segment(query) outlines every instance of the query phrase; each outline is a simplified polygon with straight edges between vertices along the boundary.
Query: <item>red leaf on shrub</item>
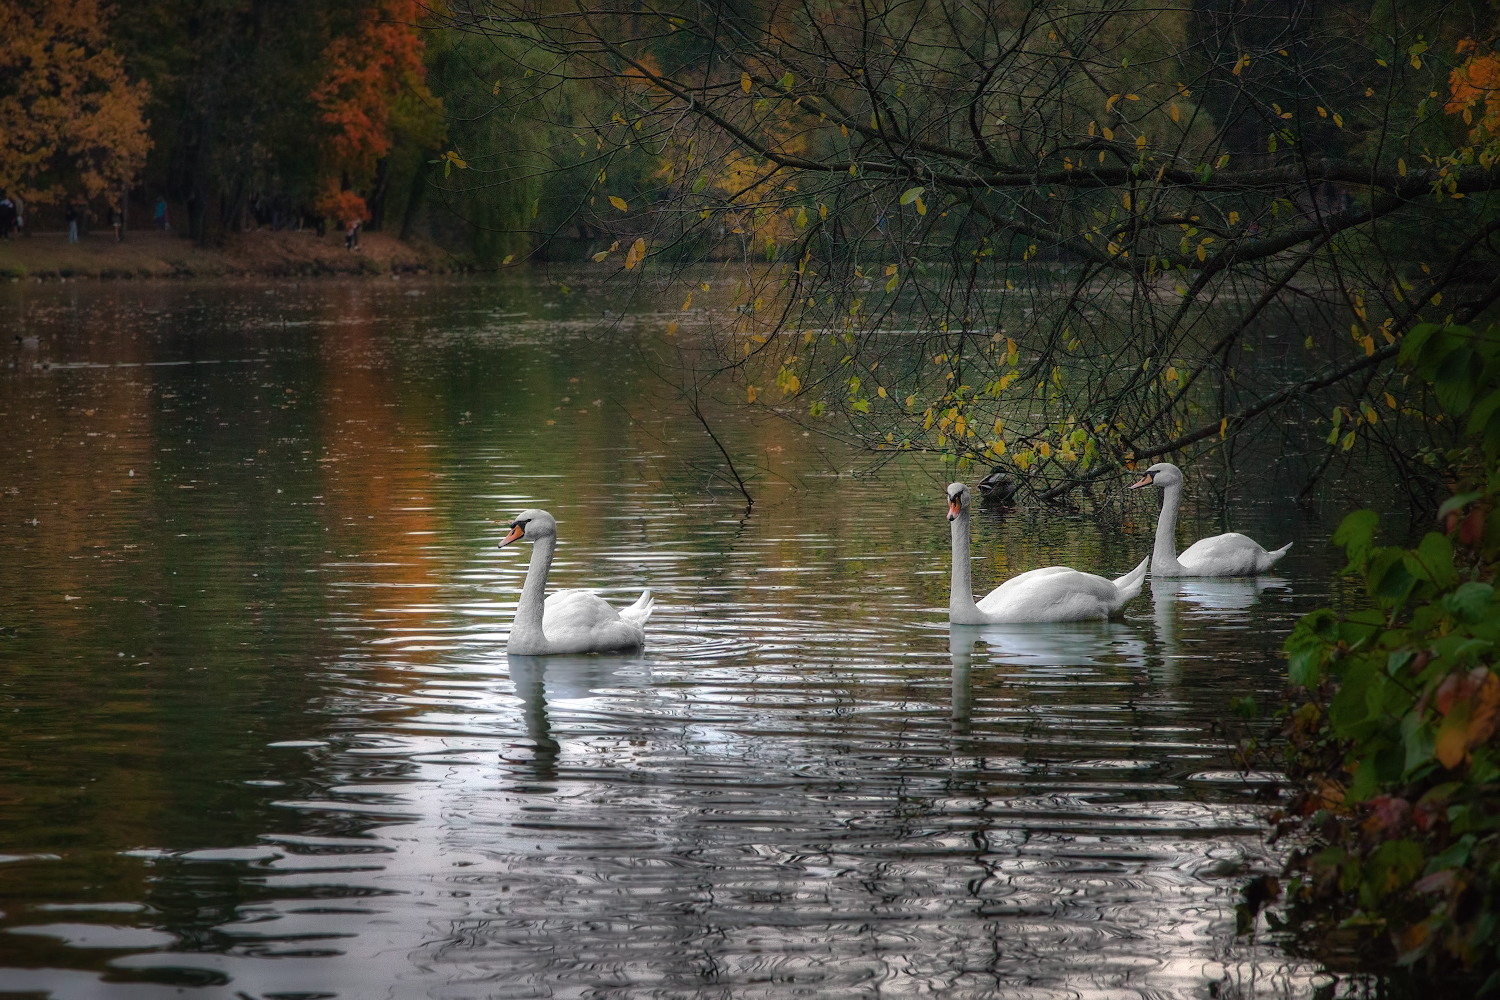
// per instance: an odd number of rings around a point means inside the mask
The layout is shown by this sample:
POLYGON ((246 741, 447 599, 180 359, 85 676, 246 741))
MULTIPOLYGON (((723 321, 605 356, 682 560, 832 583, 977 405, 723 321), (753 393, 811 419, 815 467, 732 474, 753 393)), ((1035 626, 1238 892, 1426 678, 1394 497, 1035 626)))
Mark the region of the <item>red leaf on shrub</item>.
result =
POLYGON ((1410 811, 1410 803, 1403 798, 1386 795, 1381 795, 1371 800, 1372 811, 1365 824, 1366 829, 1376 833, 1398 828, 1404 823, 1410 811))
POLYGON ((1465 674, 1455 672, 1444 679, 1437 689, 1435 704, 1441 714, 1447 715, 1456 701, 1471 699, 1482 687, 1490 675, 1487 667, 1479 666, 1465 674))
POLYGON ((1485 514, 1483 510, 1476 508, 1463 519, 1459 532, 1458 538, 1461 543, 1468 546, 1478 546, 1482 540, 1484 528, 1485 514))
POLYGON ((1445 869, 1423 877, 1413 884, 1413 889, 1419 893, 1436 893, 1445 891, 1450 888, 1454 880, 1455 874, 1454 869, 1445 869))
POLYGON ((1500 678, 1483 667, 1475 669, 1484 673, 1475 697, 1475 704, 1468 730, 1467 748, 1472 749, 1487 741, 1495 732, 1497 723, 1500 719, 1500 678))

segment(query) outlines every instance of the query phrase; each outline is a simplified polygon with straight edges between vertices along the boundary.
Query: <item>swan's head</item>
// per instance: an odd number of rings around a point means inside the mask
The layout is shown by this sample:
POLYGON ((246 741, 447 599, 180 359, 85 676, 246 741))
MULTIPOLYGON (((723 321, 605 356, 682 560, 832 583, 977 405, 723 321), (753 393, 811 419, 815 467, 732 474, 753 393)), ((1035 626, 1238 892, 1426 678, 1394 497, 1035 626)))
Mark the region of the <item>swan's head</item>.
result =
POLYGON ((1164 489, 1171 486, 1180 486, 1183 482, 1183 476, 1179 468, 1170 463, 1158 463, 1146 469, 1142 478, 1128 487, 1133 490, 1153 485, 1164 489))
POLYGON ((535 542, 547 537, 556 537, 556 523, 554 517, 545 511, 537 509, 529 509, 521 512, 513 519, 509 526, 510 530, 498 547, 503 547, 515 541, 535 542))
POLYGON ((972 495, 966 484, 954 482, 947 487, 948 511, 948 518, 950 522, 956 519, 960 514, 968 509, 971 503, 972 495))

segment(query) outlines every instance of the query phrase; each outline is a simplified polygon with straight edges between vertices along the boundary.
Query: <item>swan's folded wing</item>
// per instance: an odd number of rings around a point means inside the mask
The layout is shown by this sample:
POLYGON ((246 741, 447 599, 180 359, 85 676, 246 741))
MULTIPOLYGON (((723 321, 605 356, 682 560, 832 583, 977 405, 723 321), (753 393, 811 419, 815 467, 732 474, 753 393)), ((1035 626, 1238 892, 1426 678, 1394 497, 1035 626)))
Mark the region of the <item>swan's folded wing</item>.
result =
POLYGON ((1230 532, 1200 540, 1178 555, 1178 561, 1189 574, 1198 574, 1210 576, 1233 576, 1252 575, 1259 571, 1261 562, 1266 554, 1264 548, 1246 535, 1230 532))
POLYGON ((605 623, 619 620, 619 615, 609 603, 588 590, 561 590, 550 595, 545 599, 543 615, 543 631, 550 637, 560 632, 572 632, 591 629, 605 623))
POLYGON ((1114 583, 1104 578, 1065 567, 1054 566, 1028 571, 1008 580, 976 604, 985 615, 1003 616, 996 620, 1017 621, 1057 621, 1105 618, 1117 600, 1117 591, 1114 583))

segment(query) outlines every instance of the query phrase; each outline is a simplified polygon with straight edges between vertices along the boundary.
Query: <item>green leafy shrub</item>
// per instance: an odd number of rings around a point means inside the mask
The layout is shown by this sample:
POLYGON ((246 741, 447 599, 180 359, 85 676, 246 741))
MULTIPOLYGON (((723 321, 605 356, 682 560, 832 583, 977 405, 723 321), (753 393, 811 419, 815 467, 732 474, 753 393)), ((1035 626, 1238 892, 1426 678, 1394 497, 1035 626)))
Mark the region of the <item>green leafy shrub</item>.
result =
POLYGON ((1277 836, 1293 836, 1299 845, 1288 863, 1287 903, 1300 925, 1326 931, 1361 929, 1370 943, 1388 942, 1398 963, 1437 972, 1461 965, 1465 975, 1487 976, 1486 989, 1500 986, 1500 611, 1494 577, 1500 554, 1500 462, 1500 331, 1424 324, 1407 334, 1400 357, 1427 383, 1440 412, 1433 419, 1450 422, 1453 446, 1441 458, 1453 495, 1436 511, 1436 526, 1413 547, 1377 545, 1378 515, 1367 509, 1348 514, 1332 540, 1348 553, 1347 572, 1363 579, 1371 606, 1343 616, 1324 608, 1302 618, 1286 643, 1294 702, 1286 721, 1288 776, 1300 790, 1285 808, 1272 814, 1277 836))

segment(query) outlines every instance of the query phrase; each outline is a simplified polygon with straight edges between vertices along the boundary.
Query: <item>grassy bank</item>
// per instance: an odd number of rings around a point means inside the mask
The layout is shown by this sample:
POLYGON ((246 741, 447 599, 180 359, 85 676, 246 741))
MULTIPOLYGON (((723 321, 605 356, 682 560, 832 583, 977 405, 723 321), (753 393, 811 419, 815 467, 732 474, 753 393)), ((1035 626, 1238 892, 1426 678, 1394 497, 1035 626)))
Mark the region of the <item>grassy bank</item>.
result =
POLYGON ((460 261, 434 246, 406 243, 384 233, 362 233, 358 250, 346 250, 342 231, 319 238, 314 231, 275 231, 264 229, 236 234, 221 247, 201 247, 175 233, 146 230, 127 233, 125 241, 117 242, 111 232, 94 232, 71 244, 64 233, 36 233, 0 242, 0 278, 51 280, 63 278, 125 278, 259 276, 377 275, 460 269, 460 261))

